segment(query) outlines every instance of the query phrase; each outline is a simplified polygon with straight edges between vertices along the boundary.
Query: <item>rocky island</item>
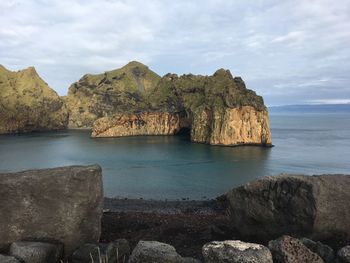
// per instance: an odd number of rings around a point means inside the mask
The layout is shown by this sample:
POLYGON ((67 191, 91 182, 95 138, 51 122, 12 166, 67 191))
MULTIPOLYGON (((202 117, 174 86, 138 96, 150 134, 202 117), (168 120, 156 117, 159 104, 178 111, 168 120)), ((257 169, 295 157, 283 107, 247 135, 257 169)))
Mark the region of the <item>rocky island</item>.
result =
POLYGON ((218 69, 212 76, 167 74, 161 77, 141 63, 133 61, 121 68, 95 75, 89 74, 84 75, 80 80, 69 87, 68 95, 62 98, 41 79, 33 67, 16 72, 10 71, 0 65, 0 134, 63 129, 68 128, 87 128, 92 129, 92 137, 113 137, 143 135, 173 135, 185 132, 190 133, 191 141, 205 144, 233 146, 238 145, 256 145, 271 146, 271 140, 268 113, 262 98, 253 91, 246 88, 244 81, 239 77, 233 77, 229 70, 218 69))
POLYGON ((55 91, 48 86, 39 76, 34 67, 30 67, 26 69, 15 72, 10 71, 0 64, 0 134, 11 133, 18 133, 38 131, 66 129, 68 120, 68 113, 64 101, 59 97, 55 91))
POLYGON ((185 131, 189 131, 193 142, 205 143, 215 145, 271 145, 271 136, 269 126, 268 113, 261 96, 246 88, 244 81, 239 77, 233 77, 229 70, 218 69, 212 76, 167 74, 162 78, 142 64, 134 61, 119 69, 96 75, 85 75, 77 82, 71 85, 66 100, 69 111, 69 127, 92 127, 92 137, 113 137, 143 135, 173 135, 185 131))

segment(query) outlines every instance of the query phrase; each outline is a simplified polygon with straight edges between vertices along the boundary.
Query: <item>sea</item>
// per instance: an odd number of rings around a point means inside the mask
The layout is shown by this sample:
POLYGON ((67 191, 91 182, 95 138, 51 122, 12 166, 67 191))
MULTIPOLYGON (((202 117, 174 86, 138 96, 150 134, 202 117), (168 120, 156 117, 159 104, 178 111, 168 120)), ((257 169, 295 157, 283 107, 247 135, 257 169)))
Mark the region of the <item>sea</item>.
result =
POLYGON ((282 173, 311 175, 320 174, 350 174, 350 113, 343 112, 329 113, 279 112, 272 111, 270 115, 270 124, 272 135, 273 147, 269 148, 256 146, 250 146, 228 147, 191 143, 188 136, 184 135, 174 136, 148 136, 113 138, 90 138, 90 130, 73 130, 15 135, 0 135, 0 172, 9 172, 40 168, 45 168, 61 166, 97 164, 101 166, 103 171, 104 193, 106 197, 166 200, 203 200, 218 197, 232 188, 264 176, 274 176, 282 173))

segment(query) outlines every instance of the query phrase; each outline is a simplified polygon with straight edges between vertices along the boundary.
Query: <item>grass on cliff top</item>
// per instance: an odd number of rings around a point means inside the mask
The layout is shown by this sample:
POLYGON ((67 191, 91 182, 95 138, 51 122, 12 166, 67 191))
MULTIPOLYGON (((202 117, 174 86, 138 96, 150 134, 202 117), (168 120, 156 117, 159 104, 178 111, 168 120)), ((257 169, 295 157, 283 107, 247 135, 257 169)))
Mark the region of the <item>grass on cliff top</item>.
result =
POLYGON ((223 109, 225 106, 231 108, 245 106, 252 106, 258 110, 264 110, 265 108, 262 97, 255 94, 255 92, 246 88, 245 84, 241 78, 233 78, 230 72, 222 69, 220 69, 211 76, 201 76, 189 74, 180 76, 169 74, 162 78, 153 92, 147 97, 152 107, 167 110, 173 110, 179 108, 179 105, 193 112, 199 107, 208 107, 218 109, 223 109))
POLYGON ((111 90, 122 92, 124 91, 145 93, 151 90, 156 86, 160 79, 160 76, 141 63, 133 61, 126 65, 121 68, 110 71, 107 71, 101 74, 88 74, 83 76, 78 82, 73 84, 70 88, 70 90, 85 88, 97 89, 102 91, 111 90))

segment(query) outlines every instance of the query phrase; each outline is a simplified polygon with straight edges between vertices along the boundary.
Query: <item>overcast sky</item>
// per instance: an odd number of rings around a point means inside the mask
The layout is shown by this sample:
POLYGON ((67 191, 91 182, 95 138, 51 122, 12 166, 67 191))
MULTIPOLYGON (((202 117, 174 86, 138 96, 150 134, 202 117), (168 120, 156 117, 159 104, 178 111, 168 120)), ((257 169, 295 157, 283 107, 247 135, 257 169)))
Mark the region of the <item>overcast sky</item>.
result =
POLYGON ((158 74, 163 75, 169 72, 176 73, 212 74, 217 68, 228 68, 235 76, 242 76, 248 87, 263 96, 267 105, 276 105, 306 103, 350 102, 350 0, 267 0, 244 0, 238 1, 202 0, 198 1, 178 0, 165 1, 149 0, 122 1, 114 0, 0 0, 0 64, 12 70, 17 70, 33 65, 44 80, 61 95, 65 95, 70 84, 86 73, 98 73, 117 68, 132 60, 137 60, 147 65, 158 74))

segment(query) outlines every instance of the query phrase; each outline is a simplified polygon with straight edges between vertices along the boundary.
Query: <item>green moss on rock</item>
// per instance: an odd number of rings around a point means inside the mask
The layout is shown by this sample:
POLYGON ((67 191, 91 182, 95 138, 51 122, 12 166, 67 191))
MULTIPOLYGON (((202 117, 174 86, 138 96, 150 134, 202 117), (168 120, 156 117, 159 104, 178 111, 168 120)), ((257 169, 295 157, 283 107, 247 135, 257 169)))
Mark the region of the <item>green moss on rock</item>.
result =
POLYGON ((9 133, 15 133, 59 129, 64 129, 68 121, 68 113, 65 105, 62 99, 38 75, 34 67, 30 67, 26 69, 16 72, 9 71, 5 67, 0 65, 0 134, 9 133))

